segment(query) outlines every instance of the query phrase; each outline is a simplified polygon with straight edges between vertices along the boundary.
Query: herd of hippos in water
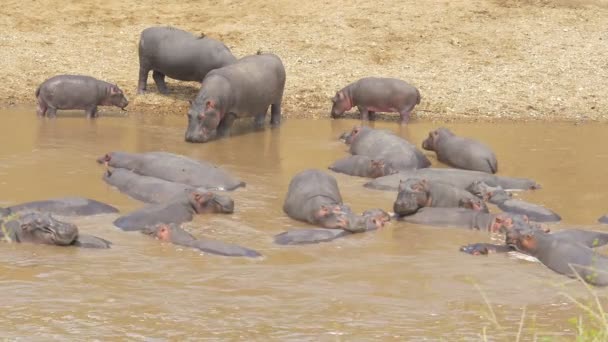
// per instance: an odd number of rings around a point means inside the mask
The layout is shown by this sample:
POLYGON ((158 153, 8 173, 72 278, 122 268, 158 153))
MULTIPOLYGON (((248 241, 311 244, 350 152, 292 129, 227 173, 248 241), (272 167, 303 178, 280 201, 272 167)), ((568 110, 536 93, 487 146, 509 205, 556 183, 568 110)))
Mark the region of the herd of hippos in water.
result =
MULTIPOLYGON (((293 245, 326 242, 353 234, 377 230, 393 220, 429 226, 464 228, 505 235, 505 244, 477 243, 460 247, 460 251, 475 255, 516 251, 535 257, 553 271, 571 277, 579 277, 592 285, 608 286, 608 259, 593 249, 608 244, 608 233, 574 228, 551 232, 544 223, 561 221, 560 215, 542 206, 512 198, 512 192, 540 189, 535 180, 497 176, 498 164, 494 152, 486 145, 473 139, 458 136, 445 127, 431 131, 421 148, 436 153, 437 159, 450 168, 432 168, 429 160, 415 145, 390 131, 358 126, 338 137, 348 146, 351 155, 328 166, 330 171, 372 179, 363 186, 372 189, 397 192, 392 214, 378 207, 356 214, 343 202, 336 179, 330 172, 317 169, 305 169, 292 178, 284 199, 283 211, 292 219, 308 223, 315 227, 288 230, 273 237, 278 245, 293 245), (489 212, 490 205, 495 205, 499 212, 489 212)), ((168 94, 164 76, 179 80, 201 82, 201 87, 188 112, 187 142, 203 143, 229 134, 232 123, 238 118, 254 117, 254 127, 264 127, 267 110, 271 109, 270 125, 279 125, 281 118, 281 104, 286 76, 280 57, 270 53, 259 53, 237 59, 223 43, 203 35, 197 36, 173 27, 151 27, 142 31, 139 43, 139 75, 138 94, 145 93, 148 75, 151 70, 159 93, 168 94)), ((181 224, 191 221, 195 215, 210 213, 232 214, 235 209, 234 201, 226 194, 246 184, 216 165, 167 152, 148 152, 144 153, 110 152, 96 161, 106 167, 103 180, 121 192, 145 204, 142 208, 117 218, 112 224, 125 231, 139 231, 160 240, 214 254, 227 256, 260 257, 260 253, 249 248, 207 239, 198 239, 181 228, 181 224)), ((0 209, 0 236, 6 241, 95 248, 110 248, 111 242, 98 237, 80 233, 74 224, 58 220, 55 216, 85 216, 120 212, 112 206, 88 198, 70 197, 31 202, 0 209)), ((89 118, 97 117, 97 107, 105 105, 125 108, 129 102, 118 85, 82 75, 58 75, 45 80, 36 91, 38 116, 55 117, 58 109, 83 109, 89 118)), ((364 121, 373 120, 376 112, 399 112, 402 124, 407 124, 411 112, 421 99, 418 89, 403 81, 392 78, 366 77, 348 85, 336 93, 332 100, 331 117, 337 117, 356 106, 364 121)), ((608 223, 608 216, 602 216, 598 222, 608 223)))

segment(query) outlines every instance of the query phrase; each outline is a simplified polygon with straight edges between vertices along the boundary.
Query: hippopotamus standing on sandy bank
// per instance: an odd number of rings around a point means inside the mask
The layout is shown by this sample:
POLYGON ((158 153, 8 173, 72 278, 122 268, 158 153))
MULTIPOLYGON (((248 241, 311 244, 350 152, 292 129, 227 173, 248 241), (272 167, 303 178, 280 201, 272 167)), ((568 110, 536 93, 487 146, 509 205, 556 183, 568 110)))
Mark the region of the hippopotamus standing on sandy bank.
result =
POLYGON ((482 181, 491 186, 500 186, 505 189, 529 190, 534 189, 539 189, 540 185, 533 180, 524 178, 515 178, 499 176, 483 172, 448 168, 427 168, 423 169, 402 171, 392 175, 377 178, 364 184, 364 187, 373 189, 382 190, 397 191, 401 180, 405 180, 409 178, 421 178, 426 179, 431 182, 436 181, 452 185, 461 189, 465 189, 476 181, 482 181))
POLYGON ((213 139, 216 135, 223 136, 227 135, 234 120, 243 117, 254 117, 254 125, 258 128, 263 127, 268 107, 271 106, 271 125, 279 125, 281 118, 281 106, 286 77, 285 68, 280 58, 273 54, 259 54, 244 57, 232 64, 209 72, 205 78, 199 92, 188 111, 188 125, 185 135, 185 141, 195 143, 203 143, 213 139))
POLYGON ((426 150, 435 151, 439 161, 456 168, 478 171, 495 174, 498 170, 497 161, 494 152, 486 145, 478 141, 468 138, 456 136, 447 128, 442 127, 430 132, 428 138, 422 142, 422 148, 426 150))
POLYGON ((488 208, 483 200, 464 190, 455 187, 451 185, 438 182, 430 182, 425 179, 415 178, 411 178, 400 182, 399 189, 393 208, 395 215, 400 216, 410 215, 424 207, 437 207, 452 208, 465 207, 469 209, 488 212, 488 208))
POLYGON ((367 156, 359 155, 355 155, 338 160, 327 168, 333 171, 359 177, 376 178, 392 174, 398 172, 391 166, 390 162, 386 162, 381 159, 373 159, 367 156))
POLYGON ((141 32, 139 43, 139 60, 140 68, 139 72, 138 95, 146 91, 149 71, 153 69, 153 78, 160 93, 167 94, 168 90, 165 81, 165 76, 178 80, 202 82, 207 73, 215 69, 234 63, 236 59, 226 45, 221 42, 205 36, 196 36, 191 33, 172 27, 148 27, 141 32))
POLYGON ((353 107, 357 106, 361 115, 361 120, 375 120, 375 112, 396 112, 400 113, 401 119, 400 123, 404 125, 408 123, 411 112, 416 105, 420 103, 420 94, 417 88, 401 80, 392 78, 366 77, 359 80, 348 85, 336 93, 332 100, 333 104, 330 117, 334 118, 342 114, 353 107))
POLYGON ((64 110, 79 109, 84 110, 87 117, 92 118, 97 116, 97 106, 115 106, 124 109, 129 103, 122 90, 116 85, 95 78, 90 76, 78 75, 58 75, 45 80, 36 90, 35 94, 38 102, 37 111, 38 116, 56 117, 56 113, 58 109, 64 110))
POLYGON ((181 228, 176 224, 163 224, 165 223, 146 227, 141 230, 142 233, 154 237, 159 240, 181 246, 193 248, 207 253, 225 256, 246 257, 259 257, 262 255, 258 252, 247 248, 232 244, 206 239, 197 239, 193 236, 181 228))
POLYGON ((322 171, 314 169, 309 169, 300 172, 293 177, 289 185, 283 208, 284 212, 293 219, 306 222, 326 228, 335 229, 342 229, 351 232, 364 232, 377 224, 376 220, 356 215, 351 211, 350 207, 344 204, 338 187, 336 179, 332 176, 322 171))
POLYGON ((77 226, 71 223, 63 222, 56 219, 48 213, 29 213, 22 215, 16 215, 13 217, 4 218, 7 222, 0 221, 0 240, 4 240, 8 242, 42 244, 62 246, 73 246, 87 248, 110 248, 111 242, 91 235, 79 234, 77 226))
POLYGON ((210 190, 229 191, 233 190, 239 187, 244 187, 245 183, 235 178, 227 172, 220 168, 210 163, 167 152, 151 152, 141 153, 111 152, 97 159, 97 163, 102 163, 115 168, 124 168, 140 175, 159 178, 168 181, 189 185, 196 188, 202 188, 210 190))
POLYGON ((234 209, 234 202, 230 197, 217 194, 210 192, 192 191, 176 197, 166 202, 148 205, 140 209, 118 218, 112 224, 126 231, 140 230, 147 226, 151 226, 162 223, 174 223, 178 224, 192 220, 194 214, 213 213, 233 213, 234 209))
POLYGON ((91 199, 78 197, 66 197, 60 198, 28 202, 12 206, 4 209, 5 214, 13 214, 27 212, 40 212, 63 216, 88 216, 101 214, 118 213, 119 210, 107 204, 96 201, 91 199))
POLYGON ((356 126, 344 139, 346 143, 350 145, 350 153, 354 155, 361 155, 369 157, 373 159, 382 159, 385 163, 389 163, 396 170, 407 170, 425 168, 429 167, 431 163, 421 151, 417 149, 415 145, 389 131, 383 130, 378 130, 365 126, 356 126))

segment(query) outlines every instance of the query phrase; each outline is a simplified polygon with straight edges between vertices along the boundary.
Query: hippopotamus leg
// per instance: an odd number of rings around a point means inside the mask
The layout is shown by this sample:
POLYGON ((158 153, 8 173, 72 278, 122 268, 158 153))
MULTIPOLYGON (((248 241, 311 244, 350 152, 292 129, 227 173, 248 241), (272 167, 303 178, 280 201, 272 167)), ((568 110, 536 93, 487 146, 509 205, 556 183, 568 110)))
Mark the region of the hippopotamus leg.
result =
POLYGON ((55 118, 57 115, 57 108, 56 108, 49 106, 48 105, 46 112, 46 116, 50 118, 55 118))
POLYGON ((369 111, 366 107, 362 106, 358 106, 358 109, 360 113, 360 119, 364 121, 369 121, 370 119, 369 115, 369 111))
POLYGON ((153 73, 153 78, 158 89, 160 93, 164 94, 168 94, 169 92, 165 82, 165 74, 162 73, 158 71, 154 70, 153 73))
POLYGON ((400 124, 402 125, 406 125, 408 124, 411 113, 411 109, 409 108, 405 108, 407 109, 404 109, 399 112, 400 116, 400 124))
POLYGON ((149 73, 151 69, 148 65, 140 62, 139 78, 138 85, 137 94, 143 94, 146 92, 147 88, 147 81, 149 73))
POLYGON ((85 109, 85 114, 87 118, 93 118, 97 117, 97 111, 98 109, 96 105, 93 105, 86 108, 85 109))
POLYGON ((281 120, 281 101, 271 104, 271 119, 270 121, 271 125, 275 126, 280 124, 281 120))
POLYGON ((84 234, 79 234, 72 244, 73 246, 83 248, 107 249, 113 244, 109 241, 92 235, 84 234))
POLYGON ((254 117, 254 128, 256 129, 260 129, 264 128, 265 124, 266 112, 264 112, 259 114, 254 117))
POLYGON ((40 99, 38 99, 37 111, 37 115, 38 117, 42 117, 45 116, 48 106, 46 102, 44 100, 40 99))
MULTIPOLYGON (((220 123, 217 128, 217 136, 220 137, 225 137, 229 136, 231 128, 233 124, 236 119, 236 115, 233 113, 227 113, 224 118, 220 121, 220 123)), ((262 125, 263 123, 263 117, 262 119, 262 125)), ((256 119, 253 120, 257 120, 257 117, 256 119)))

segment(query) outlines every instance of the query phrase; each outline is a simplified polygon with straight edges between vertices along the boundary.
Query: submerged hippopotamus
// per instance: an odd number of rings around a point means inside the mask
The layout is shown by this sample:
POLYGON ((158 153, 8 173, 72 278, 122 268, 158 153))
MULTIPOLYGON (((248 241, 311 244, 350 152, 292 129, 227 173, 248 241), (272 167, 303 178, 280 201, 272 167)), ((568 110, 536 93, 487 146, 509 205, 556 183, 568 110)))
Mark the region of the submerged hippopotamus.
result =
POLYGON ((79 197, 62 197, 64 198, 59 198, 22 203, 4 209, 5 214, 29 212, 35 211, 36 212, 49 213, 62 216, 88 216, 101 214, 118 213, 119 210, 107 204, 91 199, 79 197))
POLYGON ((455 187, 451 185, 419 178, 411 178, 400 182, 399 189, 393 208, 395 215, 400 216, 410 215, 424 207, 436 207, 453 208, 462 207, 478 211, 488 212, 488 209, 484 201, 476 197, 472 194, 464 190, 455 187))
POLYGON ((145 227, 141 231, 142 233, 154 237, 159 240, 181 246, 193 248, 207 253, 225 256, 259 257, 262 255, 258 252, 247 248, 232 244, 206 239, 197 239, 193 236, 181 228, 176 224, 165 224, 163 223, 145 227))
POLYGON ((166 152, 129 153, 125 152, 110 152, 97 159, 97 163, 102 163, 115 168, 124 168, 140 175, 159 178, 167 181, 185 184, 197 188, 203 188, 208 190, 231 191, 240 187, 246 187, 245 183, 237 179, 224 170, 208 162, 192 159, 184 156, 166 152))
POLYGON ((539 189, 540 185, 533 180, 524 178, 516 178, 499 176, 483 172, 458 169, 444 168, 427 168, 423 169, 402 171, 392 175, 377 178, 364 184, 364 187, 379 190, 397 191, 401 180, 405 180, 409 178, 422 178, 432 182, 437 181, 444 183, 449 184, 461 189, 465 189, 476 181, 482 181, 491 186, 500 186, 506 189, 528 190, 535 189, 539 189))
POLYGON ((64 110, 79 109, 84 110, 87 117, 92 118, 97 116, 97 106, 115 106, 124 109, 129 103, 122 90, 116 85, 95 78, 90 76, 78 75, 57 75, 46 80, 37 88, 35 93, 38 105, 37 110, 37 115, 41 116, 56 117, 56 113, 58 109, 64 110))
POLYGON ((352 107, 357 106, 361 116, 361 120, 375 120, 375 112, 398 112, 401 117, 400 123, 404 125, 408 123, 412 111, 416 105, 420 103, 421 96, 417 88, 404 81, 392 78, 366 77, 350 84, 338 91, 332 99, 333 104, 330 117, 334 118, 351 109, 352 107))
POLYGON ((228 134, 235 119, 243 117, 254 117, 254 123, 257 129, 263 127, 268 107, 271 107, 271 125, 279 125, 281 118, 281 106, 286 78, 285 68, 280 58, 273 54, 260 54, 243 57, 234 63, 212 71, 207 74, 199 91, 188 112, 188 125, 185 135, 185 141, 195 143, 204 143, 218 136, 224 136, 228 134))
POLYGON ((110 248, 111 242, 94 236, 79 233, 77 226, 71 223, 63 222, 56 219, 49 213, 36 213, 32 212, 21 215, 15 215, 12 217, 3 218, 6 222, 0 219, 0 240, 4 240, 8 242, 41 244, 63 246, 73 246, 87 248, 110 248))
POLYGON ((139 43, 139 61, 140 67, 139 72, 138 95, 146 92, 149 71, 153 69, 153 78, 160 93, 167 94, 168 90, 165 81, 165 76, 178 80, 202 82, 209 71, 234 63, 236 59, 227 46, 221 42, 205 36, 196 36, 189 32, 172 27, 148 27, 141 32, 139 43))
POLYGON ((140 230, 147 226, 151 226, 162 223, 168 224, 173 223, 179 224, 185 222, 191 221, 194 214, 213 213, 223 213, 228 214, 234 212, 234 202, 230 197, 217 194, 210 192, 204 192, 195 190, 178 196, 166 202, 148 205, 140 209, 118 218, 112 223, 116 226, 126 231, 140 230))
POLYGON ((356 215, 351 211, 350 207, 344 204, 338 187, 336 179, 332 176, 322 171, 314 169, 309 169, 300 172, 294 176, 290 182, 282 210, 293 219, 306 222, 326 228, 335 229, 342 229, 351 232, 364 232, 377 224, 372 219, 356 215))
POLYGON ((376 178, 392 174, 398 172, 392 166, 390 162, 386 162, 381 159, 373 159, 367 156, 359 155, 355 155, 338 160, 327 168, 333 171, 359 177, 376 178))
POLYGON ((599 218, 598 217, 598 222, 604 224, 608 224, 608 214, 604 215, 599 218))
POLYGON ((415 145, 389 131, 383 130, 378 130, 365 126, 355 126, 349 135, 343 139, 350 147, 350 153, 354 155, 361 155, 369 157, 373 159, 380 159, 390 164, 394 170, 407 170, 425 168, 429 167, 431 163, 415 145))
POLYGON ((478 141, 468 138, 457 136, 447 128, 442 127, 430 132, 428 138, 422 142, 422 149, 436 152, 439 161, 456 168, 478 171, 495 174, 498 170, 497 161, 494 152, 486 145, 478 141))

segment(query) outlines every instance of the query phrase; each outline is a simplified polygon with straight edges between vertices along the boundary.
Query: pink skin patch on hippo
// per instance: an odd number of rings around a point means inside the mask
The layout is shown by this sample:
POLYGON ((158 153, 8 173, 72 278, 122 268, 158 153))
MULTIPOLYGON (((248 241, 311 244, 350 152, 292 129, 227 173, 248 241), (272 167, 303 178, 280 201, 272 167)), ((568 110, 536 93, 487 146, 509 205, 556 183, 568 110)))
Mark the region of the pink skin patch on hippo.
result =
POLYGON ((170 231, 168 226, 166 225, 162 225, 157 232, 156 236, 158 240, 169 242, 170 240, 170 231))

